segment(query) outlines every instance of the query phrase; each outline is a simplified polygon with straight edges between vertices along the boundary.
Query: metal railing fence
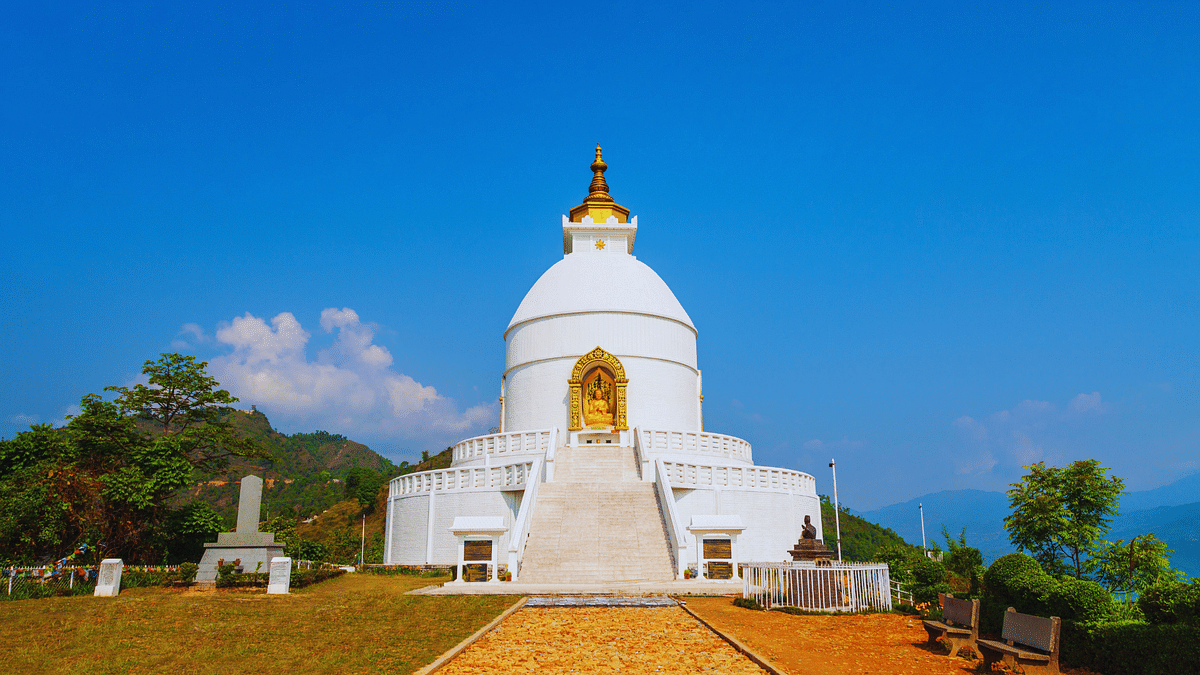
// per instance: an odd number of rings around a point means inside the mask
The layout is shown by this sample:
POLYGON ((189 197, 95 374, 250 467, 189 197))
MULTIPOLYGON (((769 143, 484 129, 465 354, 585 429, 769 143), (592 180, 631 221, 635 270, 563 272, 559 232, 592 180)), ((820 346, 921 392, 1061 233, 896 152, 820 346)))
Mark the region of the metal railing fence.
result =
POLYGON ((852 563, 837 563, 819 565, 802 563, 747 563, 740 565, 743 582, 743 597, 754 599, 766 609, 774 607, 790 607, 813 611, 858 612, 868 610, 890 610, 892 606, 888 568, 886 564, 852 563))

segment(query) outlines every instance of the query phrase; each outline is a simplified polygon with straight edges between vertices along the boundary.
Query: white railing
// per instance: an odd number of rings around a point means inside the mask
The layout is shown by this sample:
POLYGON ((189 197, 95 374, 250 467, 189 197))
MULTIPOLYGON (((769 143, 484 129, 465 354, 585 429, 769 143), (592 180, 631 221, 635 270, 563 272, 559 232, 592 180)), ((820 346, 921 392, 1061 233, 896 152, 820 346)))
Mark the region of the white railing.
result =
POLYGON ((745 440, 731 436, 704 432, 674 431, 662 431, 638 429, 639 439, 643 452, 659 454, 692 453, 752 462, 752 446, 745 440))
POLYGON ((553 449, 556 442, 557 429, 547 429, 521 432, 491 434, 472 438, 461 441, 453 447, 453 459, 455 463, 497 455, 514 454, 543 454, 553 449))
POLYGON ((915 601, 910 590, 907 589, 903 583, 896 581, 890 581, 890 594, 896 604, 906 604, 910 606, 915 605, 915 601))
POLYGON ((664 462, 660 459, 655 461, 655 482, 657 494, 662 506, 674 559, 676 578, 680 578, 688 559, 687 552, 688 539, 684 528, 677 515, 675 501, 671 485, 664 468, 664 462))
POLYGON ((776 490, 794 492, 816 496, 815 479, 809 474, 780 468, 749 466, 715 466, 665 461, 661 463, 672 487, 688 488, 708 486, 776 490))
POLYGON ((743 597, 756 599, 766 610, 775 607, 793 607, 806 610, 853 612, 868 610, 890 610, 893 605, 887 564, 836 563, 818 565, 802 563, 748 563, 741 566, 743 585, 743 597))
POLYGON ((541 459, 534 459, 530 477, 526 482, 519 509, 512 528, 509 544, 508 570, 516 574, 518 581, 528 530, 532 517, 532 511, 535 505, 539 487, 544 479, 543 463, 541 459))
POLYGON ((536 462, 532 461, 501 466, 454 468, 427 471, 400 476, 391 480, 389 486, 389 496, 393 498, 408 494, 484 488, 510 490, 523 489, 532 476, 536 462))

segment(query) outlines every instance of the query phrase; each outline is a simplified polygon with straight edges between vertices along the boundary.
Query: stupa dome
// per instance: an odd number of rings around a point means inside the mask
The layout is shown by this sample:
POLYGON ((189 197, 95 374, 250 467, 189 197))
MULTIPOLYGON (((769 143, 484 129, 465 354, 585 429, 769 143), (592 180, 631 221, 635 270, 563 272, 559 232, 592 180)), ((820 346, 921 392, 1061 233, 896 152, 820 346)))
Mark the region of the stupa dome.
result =
POLYGON ((599 252, 578 252, 567 255, 544 273, 524 297, 505 332, 505 337, 515 327, 533 320, 554 316, 603 312, 614 312, 645 315, 670 319, 696 331, 694 324, 669 287, 652 269, 632 256, 599 252))

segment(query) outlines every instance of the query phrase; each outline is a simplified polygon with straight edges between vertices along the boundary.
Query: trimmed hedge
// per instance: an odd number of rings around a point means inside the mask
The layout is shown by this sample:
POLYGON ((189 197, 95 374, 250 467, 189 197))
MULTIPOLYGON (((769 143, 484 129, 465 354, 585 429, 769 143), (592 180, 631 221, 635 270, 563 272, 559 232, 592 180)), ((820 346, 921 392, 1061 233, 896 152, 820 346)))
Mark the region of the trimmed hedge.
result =
POLYGON ((1159 623, 1200 622, 1200 579, 1193 579, 1190 584, 1171 581, 1155 585, 1142 593, 1138 600, 1138 604, 1148 622, 1159 623))
POLYGON ((1110 675, 1194 675, 1200 672, 1200 626, 1184 623, 1154 625, 1138 621, 1120 621, 1095 624, 1064 622, 1061 640, 1061 661, 1073 667, 1084 667, 1110 675))
POLYGON ((1045 573, 1035 559, 1019 552, 1000 557, 984 574, 985 591, 981 604, 981 630, 986 633, 1001 633, 1004 613, 1009 606, 1022 613, 1044 617, 1059 616, 1065 622, 1099 622, 1111 616, 1113 609, 1111 595, 1100 585, 1092 581, 1068 577, 1058 580, 1045 573))

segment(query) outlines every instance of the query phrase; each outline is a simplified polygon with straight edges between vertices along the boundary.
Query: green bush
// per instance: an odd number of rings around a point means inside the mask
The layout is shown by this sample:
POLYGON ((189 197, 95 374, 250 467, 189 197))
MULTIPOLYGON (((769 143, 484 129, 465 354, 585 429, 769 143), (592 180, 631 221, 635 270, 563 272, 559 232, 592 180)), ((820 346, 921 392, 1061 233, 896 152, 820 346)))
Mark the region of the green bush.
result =
POLYGON ((1010 606, 1022 613, 1040 616, 1050 616, 1049 597, 1057 584, 1056 580, 1046 574, 1036 560, 1024 554, 1014 553, 998 558, 984 574, 984 592, 981 604, 981 629, 985 632, 999 633, 1002 629, 1004 613, 1010 606))
POLYGON ((1147 589, 1138 599, 1138 605, 1148 622, 1153 624, 1192 623, 1200 623, 1200 579, 1193 579, 1189 585, 1174 580, 1157 584, 1147 589))
POLYGON ((945 568, 940 562, 926 558, 918 561, 912 565, 912 571, 914 580, 917 585, 930 586, 936 585, 946 581, 947 573, 945 568))
POLYGON ((1090 623, 1099 622, 1109 618, 1113 610, 1113 604, 1111 594, 1099 584, 1093 581, 1066 577, 1054 585, 1047 598, 1048 609, 1050 615, 1059 617, 1064 621, 1086 622, 1090 623))
POLYGON ((198 572, 198 563, 187 562, 180 565, 179 572, 180 581, 187 583, 193 583, 198 572))
POLYGON ((733 605, 744 608, 754 610, 764 610, 763 606, 753 597, 747 598, 738 597, 733 599, 733 605))
POLYGON ((1064 622, 1060 642, 1062 663, 1075 668, 1083 667, 1110 675, 1193 675, 1200 672, 1200 626, 1184 623, 1153 625, 1138 621, 1120 621, 1096 624, 1064 622))

